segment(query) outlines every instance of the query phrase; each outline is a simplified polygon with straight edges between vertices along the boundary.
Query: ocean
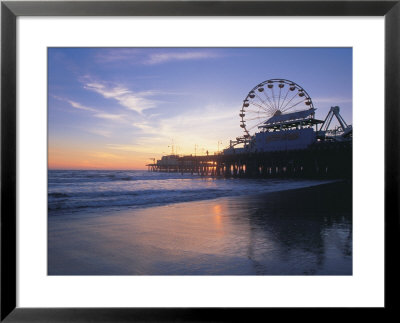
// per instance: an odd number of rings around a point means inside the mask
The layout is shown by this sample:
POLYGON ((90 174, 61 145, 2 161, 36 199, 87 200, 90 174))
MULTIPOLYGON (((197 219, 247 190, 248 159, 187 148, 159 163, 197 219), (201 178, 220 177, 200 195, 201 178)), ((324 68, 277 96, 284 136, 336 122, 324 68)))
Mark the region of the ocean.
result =
POLYGON ((165 205, 176 203, 206 200, 224 197, 242 196, 309 187, 334 182, 330 180, 255 179, 221 178, 203 177, 187 174, 124 170, 49 170, 48 175, 48 206, 49 216, 72 214, 90 215, 99 211, 103 212, 165 205))

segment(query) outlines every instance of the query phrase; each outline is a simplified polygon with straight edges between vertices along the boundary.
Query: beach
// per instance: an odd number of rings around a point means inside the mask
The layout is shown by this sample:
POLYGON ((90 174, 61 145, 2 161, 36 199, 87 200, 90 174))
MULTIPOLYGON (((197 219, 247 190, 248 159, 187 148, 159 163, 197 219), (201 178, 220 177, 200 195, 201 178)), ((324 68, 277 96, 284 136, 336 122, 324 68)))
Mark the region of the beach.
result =
POLYGON ((250 192, 236 196, 226 196, 144 207, 98 210, 81 217, 79 212, 49 216, 48 225, 48 275, 352 275, 352 186, 350 182, 342 181, 294 189, 266 192, 250 192))

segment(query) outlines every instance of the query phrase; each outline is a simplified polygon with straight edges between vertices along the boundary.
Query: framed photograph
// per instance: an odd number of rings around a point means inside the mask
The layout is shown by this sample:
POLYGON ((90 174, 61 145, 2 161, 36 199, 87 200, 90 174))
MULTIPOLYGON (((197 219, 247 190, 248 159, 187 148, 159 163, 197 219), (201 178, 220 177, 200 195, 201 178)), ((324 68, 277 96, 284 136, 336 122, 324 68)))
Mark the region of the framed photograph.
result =
POLYGON ((4 1, 1 7, 2 36, 1 129, 2 144, 1 253, 1 320, 12 322, 27 321, 77 322, 90 321, 235 321, 239 312, 247 316, 275 309, 369 308, 394 310, 392 294, 398 284, 393 268, 398 242, 398 187, 399 29, 400 4, 396 1, 149 1, 38 2, 4 1))

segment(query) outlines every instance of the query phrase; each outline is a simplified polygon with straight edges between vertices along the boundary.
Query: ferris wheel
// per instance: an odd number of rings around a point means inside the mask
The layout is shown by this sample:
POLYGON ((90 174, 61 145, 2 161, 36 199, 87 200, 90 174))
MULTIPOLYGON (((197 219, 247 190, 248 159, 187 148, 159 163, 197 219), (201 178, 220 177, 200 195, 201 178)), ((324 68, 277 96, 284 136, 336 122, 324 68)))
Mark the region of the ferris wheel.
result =
POLYGON ((250 91, 245 98, 239 115, 241 119, 240 122, 240 127, 245 131, 244 138, 246 139, 250 138, 258 129, 263 123, 273 116, 280 115, 289 112, 293 112, 292 109, 304 110, 304 108, 313 108, 313 104, 311 98, 303 88, 294 82, 284 79, 270 79, 259 84, 250 91))

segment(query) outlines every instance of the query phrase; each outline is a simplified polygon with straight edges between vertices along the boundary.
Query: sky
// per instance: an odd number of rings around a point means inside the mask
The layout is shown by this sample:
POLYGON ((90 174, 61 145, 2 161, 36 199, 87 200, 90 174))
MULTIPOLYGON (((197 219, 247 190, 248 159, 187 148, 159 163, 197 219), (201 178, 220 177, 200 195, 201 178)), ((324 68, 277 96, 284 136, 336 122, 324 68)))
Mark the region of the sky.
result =
POLYGON ((48 161, 50 169, 146 169, 146 165, 166 154, 212 154, 227 147, 230 141, 243 134, 240 124, 239 112, 249 91, 263 81, 279 78, 291 80, 304 88, 310 96, 316 109, 316 118, 324 120, 331 106, 339 106, 341 114, 348 124, 352 124, 352 48, 48 48, 48 161))

